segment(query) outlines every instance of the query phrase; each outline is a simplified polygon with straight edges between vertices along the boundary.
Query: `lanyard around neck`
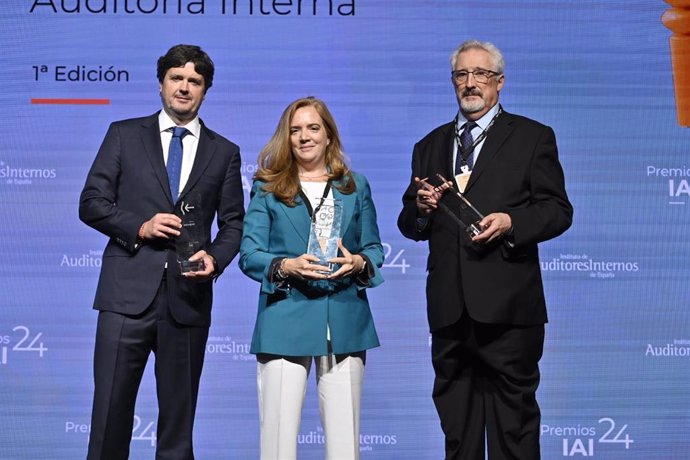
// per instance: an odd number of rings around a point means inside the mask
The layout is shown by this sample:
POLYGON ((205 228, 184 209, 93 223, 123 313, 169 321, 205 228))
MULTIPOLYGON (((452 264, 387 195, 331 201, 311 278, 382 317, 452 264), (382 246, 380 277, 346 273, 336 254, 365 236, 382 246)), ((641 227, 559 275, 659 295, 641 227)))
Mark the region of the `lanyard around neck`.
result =
POLYGON ((309 199, 301 188, 300 189, 299 194, 304 202, 312 222, 315 221, 315 217, 321 208, 323 204, 331 189, 331 180, 328 180, 325 187, 321 198, 320 199, 319 203, 315 209, 312 208, 311 203, 309 199))
POLYGON ((459 115, 456 115, 454 122, 455 128, 455 141, 459 152, 462 158, 466 161, 469 156, 473 153, 475 149, 487 136, 490 129, 494 124, 499 115, 502 113, 502 109, 499 104, 497 113, 493 116, 486 128, 482 130, 482 132, 473 142, 465 152, 460 141, 460 130, 458 126, 458 119, 459 115))

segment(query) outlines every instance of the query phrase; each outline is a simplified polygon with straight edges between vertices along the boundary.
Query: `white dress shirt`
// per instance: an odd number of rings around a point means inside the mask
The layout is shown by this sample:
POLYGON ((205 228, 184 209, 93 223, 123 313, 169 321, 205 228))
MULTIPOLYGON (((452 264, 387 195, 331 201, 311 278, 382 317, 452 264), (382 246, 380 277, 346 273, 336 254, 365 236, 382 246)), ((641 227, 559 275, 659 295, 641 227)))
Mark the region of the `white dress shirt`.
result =
MULTIPOLYGON (((179 191, 181 192, 186 184, 192 169, 197 151, 198 143, 200 135, 201 124, 198 116, 183 126, 190 132, 186 135, 182 138, 183 147, 183 154, 180 178, 179 191)), ((177 126, 165 111, 161 110, 159 114, 159 123, 161 143, 163 149, 164 161, 167 166, 169 146, 172 136, 172 129, 177 126)), ((174 200, 178 197, 173 197, 174 200)))

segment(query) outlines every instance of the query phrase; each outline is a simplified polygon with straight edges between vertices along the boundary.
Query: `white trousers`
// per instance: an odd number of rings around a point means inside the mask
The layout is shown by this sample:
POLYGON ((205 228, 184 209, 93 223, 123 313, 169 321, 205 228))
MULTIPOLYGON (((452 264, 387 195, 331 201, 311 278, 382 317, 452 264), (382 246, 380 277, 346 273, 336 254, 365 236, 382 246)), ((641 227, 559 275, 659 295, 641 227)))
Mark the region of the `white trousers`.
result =
MULTIPOLYGON (((258 355, 257 380, 261 442, 260 447, 262 460, 295 460, 297 453, 297 439, 300 427, 302 407, 305 397, 308 377, 312 361, 312 357, 283 357, 272 355, 258 355)), ((365 352, 348 355, 333 355, 313 357, 317 369, 316 375, 321 423, 325 433, 326 460, 356 460, 360 459, 359 446, 360 402, 364 370, 365 352)))

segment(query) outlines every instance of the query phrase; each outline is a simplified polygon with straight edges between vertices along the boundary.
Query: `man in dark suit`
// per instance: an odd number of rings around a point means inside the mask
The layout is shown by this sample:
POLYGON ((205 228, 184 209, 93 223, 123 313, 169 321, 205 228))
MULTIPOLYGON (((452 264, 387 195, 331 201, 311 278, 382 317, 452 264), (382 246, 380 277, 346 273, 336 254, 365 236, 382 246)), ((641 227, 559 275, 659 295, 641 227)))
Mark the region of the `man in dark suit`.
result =
POLYGON ((415 145, 412 163, 412 181, 405 193, 398 225, 403 235, 416 241, 427 240, 429 245, 427 292, 428 318, 432 335, 432 360, 435 372, 433 397, 445 436, 446 459, 484 460, 486 442, 490 459, 539 460, 540 411, 535 397, 539 379, 538 362, 542 354, 547 316, 539 263, 537 244, 562 234, 572 223, 572 209, 567 197, 553 130, 535 121, 505 112, 498 103, 499 93, 504 85, 503 56, 494 45, 471 40, 462 44, 451 56, 452 79, 460 109, 455 120, 435 129, 415 145), (472 237, 452 216, 461 210, 456 190, 464 192, 465 197, 485 216, 478 225, 482 232, 472 237), (432 185, 431 181, 438 174, 455 180, 432 185))
POLYGON ((159 410, 156 459, 193 459, 192 433, 200 377, 211 318, 212 284, 238 252, 244 212, 239 147, 206 127, 198 116, 198 111, 213 80, 214 66, 207 54, 197 46, 176 45, 159 59, 157 68, 163 110, 151 116, 115 122, 110 126, 89 173, 80 198, 80 220, 111 238, 104 251, 94 308, 99 310, 94 358, 95 389, 88 455, 88 459, 127 459, 132 435, 135 401, 144 369, 151 351, 156 354, 155 370, 159 410), (197 209, 197 227, 202 227, 201 246, 188 260, 202 262, 196 271, 182 273, 175 242, 182 228, 181 203, 191 201, 197 209), (211 241, 211 228, 215 215, 218 228, 217 236, 211 241))

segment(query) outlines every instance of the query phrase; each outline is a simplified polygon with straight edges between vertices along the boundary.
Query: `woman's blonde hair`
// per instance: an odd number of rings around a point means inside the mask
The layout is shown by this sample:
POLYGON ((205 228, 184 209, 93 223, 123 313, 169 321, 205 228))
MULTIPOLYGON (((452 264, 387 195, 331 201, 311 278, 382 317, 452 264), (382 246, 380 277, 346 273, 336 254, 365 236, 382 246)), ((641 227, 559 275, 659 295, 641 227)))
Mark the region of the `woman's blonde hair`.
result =
POLYGON ((262 189, 266 192, 273 193, 276 198, 289 206, 295 206, 295 200, 300 190, 300 184, 296 160, 293 155, 290 137, 290 124, 295 113, 298 109, 310 106, 314 108, 322 119, 327 136, 330 141, 326 147, 325 160, 328 170, 328 180, 340 182, 336 187, 344 194, 349 194, 355 191, 356 187, 350 170, 346 163, 338 130, 334 119, 324 102, 314 97, 310 96, 293 101, 284 111, 279 121, 274 134, 261 151, 258 160, 258 170, 253 179, 265 181, 262 189))

